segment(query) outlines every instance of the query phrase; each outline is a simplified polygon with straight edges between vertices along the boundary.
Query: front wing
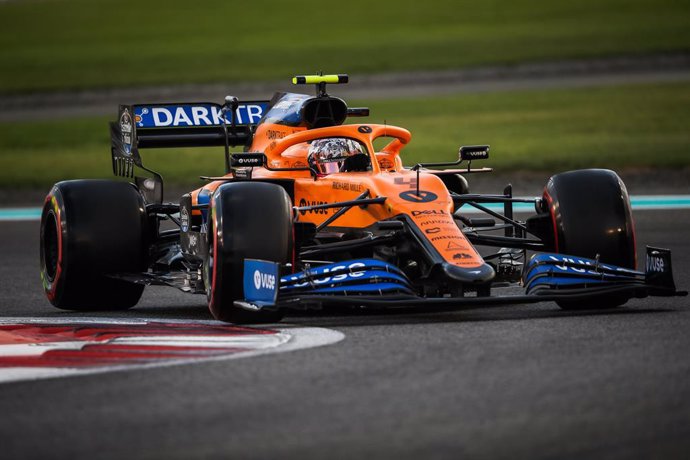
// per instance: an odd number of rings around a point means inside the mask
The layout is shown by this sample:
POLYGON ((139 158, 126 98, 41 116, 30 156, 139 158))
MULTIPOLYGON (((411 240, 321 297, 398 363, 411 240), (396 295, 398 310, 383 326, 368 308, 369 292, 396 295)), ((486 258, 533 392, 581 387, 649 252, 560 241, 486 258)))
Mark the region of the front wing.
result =
POLYGON ((236 302, 237 306, 251 310, 285 308, 303 309, 330 306, 357 306, 373 308, 386 308, 424 306, 444 307, 450 309, 476 308, 485 306, 548 301, 585 302, 612 295, 622 298, 643 298, 649 296, 677 296, 688 295, 683 291, 677 291, 673 280, 670 250, 647 247, 646 268, 644 272, 618 267, 595 260, 558 254, 538 254, 533 256, 524 269, 518 293, 513 289, 506 295, 447 297, 425 297, 417 295, 411 282, 402 271, 393 265, 377 259, 359 259, 311 268, 288 276, 278 277, 278 264, 265 261, 246 261, 245 266, 245 299, 236 302))

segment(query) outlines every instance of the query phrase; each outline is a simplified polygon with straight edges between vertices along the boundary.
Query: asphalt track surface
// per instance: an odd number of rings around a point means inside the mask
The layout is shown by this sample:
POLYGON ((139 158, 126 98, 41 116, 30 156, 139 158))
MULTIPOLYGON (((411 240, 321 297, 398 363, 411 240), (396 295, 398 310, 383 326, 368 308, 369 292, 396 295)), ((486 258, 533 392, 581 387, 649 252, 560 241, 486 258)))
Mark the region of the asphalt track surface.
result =
MULTIPOLYGON (((687 297, 634 300, 624 307, 610 311, 563 312, 550 303, 455 312, 351 313, 291 314, 283 323, 309 327, 326 327, 346 334, 343 342, 323 347, 236 360, 5 384, 0 385, 0 457, 7 458, 372 458, 687 458, 690 448, 690 303, 687 297)), ((0 276, 2 316, 74 317, 79 314, 54 310, 43 297, 38 276, 38 222, 4 222, 0 224, 0 276)), ((690 210, 636 212, 638 245, 651 243, 672 249, 676 282, 682 289, 690 288, 690 210)), ((101 315, 177 319, 210 319, 202 298, 163 288, 148 288, 141 304, 129 312, 101 315)))

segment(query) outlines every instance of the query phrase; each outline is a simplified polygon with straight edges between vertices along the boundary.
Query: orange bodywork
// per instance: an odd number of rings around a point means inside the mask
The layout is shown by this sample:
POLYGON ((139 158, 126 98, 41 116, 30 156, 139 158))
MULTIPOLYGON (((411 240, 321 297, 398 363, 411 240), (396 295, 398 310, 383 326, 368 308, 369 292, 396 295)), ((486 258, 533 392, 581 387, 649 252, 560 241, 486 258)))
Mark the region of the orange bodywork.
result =
MULTIPOLYGON (((294 181, 294 205, 300 207, 353 200, 368 190, 368 198, 387 197, 383 205, 356 206, 331 223, 331 227, 362 229, 373 226, 379 221, 406 214, 446 262, 464 268, 480 267, 484 262, 453 220, 454 204, 443 182, 433 174, 405 169, 400 158, 400 150, 411 141, 411 132, 399 127, 371 124, 344 125, 310 130, 274 124, 260 124, 248 151, 266 153, 268 168, 307 168, 307 142, 315 139, 335 137, 355 139, 367 148, 371 161, 371 170, 364 172, 343 172, 315 177, 309 170, 295 171, 273 171, 263 167, 255 167, 252 172, 252 179, 289 179, 294 181), (373 145, 374 140, 381 137, 393 139, 377 153, 373 145)), ((320 209, 297 212, 298 221, 320 224, 334 214, 338 209, 320 209)), ((196 205, 199 192, 205 189, 212 193, 224 182, 219 180, 210 183, 192 193, 192 202, 196 205)))

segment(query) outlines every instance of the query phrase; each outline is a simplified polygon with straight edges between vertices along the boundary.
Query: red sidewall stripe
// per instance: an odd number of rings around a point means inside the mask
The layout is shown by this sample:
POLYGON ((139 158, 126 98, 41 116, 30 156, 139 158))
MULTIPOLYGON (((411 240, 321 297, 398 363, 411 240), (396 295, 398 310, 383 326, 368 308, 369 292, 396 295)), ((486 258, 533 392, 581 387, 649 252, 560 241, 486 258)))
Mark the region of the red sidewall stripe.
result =
POLYGON ((211 219, 213 226, 213 265, 212 269, 211 292, 209 303, 209 308, 213 315, 213 309, 215 305, 215 299, 218 265, 218 236, 219 226, 217 225, 218 217, 218 213, 216 207, 215 193, 211 200, 211 219))
POLYGON ((554 202, 551 196, 545 190, 544 195, 547 201, 552 222, 554 236, 555 252, 560 254, 559 247, 557 225, 555 213, 555 207, 554 202))
MULTIPOLYGON (((58 257, 55 275, 49 287, 45 292, 49 300, 54 301, 56 294, 58 285, 61 279, 63 251, 62 220, 60 208, 58 204, 56 195, 52 193, 45 198, 44 206, 50 202, 56 221, 56 228, 58 244, 58 257)), ((48 276, 45 272, 43 276, 48 276)))

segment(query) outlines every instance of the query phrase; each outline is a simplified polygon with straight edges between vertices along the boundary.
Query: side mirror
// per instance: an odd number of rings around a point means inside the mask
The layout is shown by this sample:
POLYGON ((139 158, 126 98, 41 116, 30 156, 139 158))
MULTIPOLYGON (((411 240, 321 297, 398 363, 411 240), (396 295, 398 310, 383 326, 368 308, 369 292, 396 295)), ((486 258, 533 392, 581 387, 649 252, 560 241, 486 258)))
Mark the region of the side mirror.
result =
POLYGON ((460 147, 459 152, 459 159, 465 161, 480 160, 484 160, 489 158, 489 153, 490 145, 476 145, 474 146, 464 146, 460 147))
POLYGON ((347 108, 347 117, 367 117, 370 115, 370 111, 368 107, 357 107, 355 108, 347 108))

